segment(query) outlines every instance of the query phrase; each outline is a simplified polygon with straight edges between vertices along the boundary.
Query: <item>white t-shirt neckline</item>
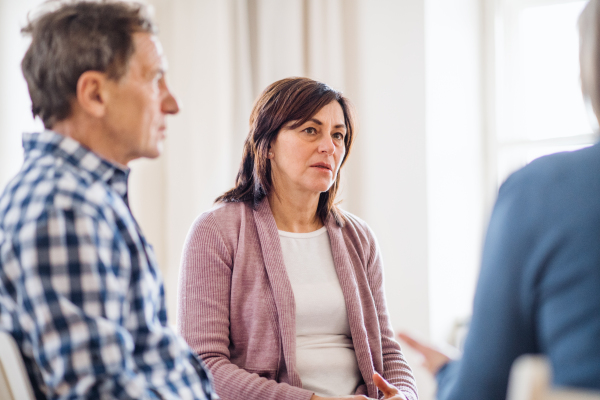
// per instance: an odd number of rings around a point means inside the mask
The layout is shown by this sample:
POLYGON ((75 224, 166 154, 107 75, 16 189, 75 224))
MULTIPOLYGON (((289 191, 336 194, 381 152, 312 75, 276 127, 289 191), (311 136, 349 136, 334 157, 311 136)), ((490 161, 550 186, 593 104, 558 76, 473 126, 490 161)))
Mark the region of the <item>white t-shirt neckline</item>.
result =
POLYGON ((280 236, 288 237, 293 238, 300 239, 304 239, 316 237, 326 232, 327 230, 325 226, 324 226, 316 231, 303 233, 290 232, 279 230, 278 231, 280 236))

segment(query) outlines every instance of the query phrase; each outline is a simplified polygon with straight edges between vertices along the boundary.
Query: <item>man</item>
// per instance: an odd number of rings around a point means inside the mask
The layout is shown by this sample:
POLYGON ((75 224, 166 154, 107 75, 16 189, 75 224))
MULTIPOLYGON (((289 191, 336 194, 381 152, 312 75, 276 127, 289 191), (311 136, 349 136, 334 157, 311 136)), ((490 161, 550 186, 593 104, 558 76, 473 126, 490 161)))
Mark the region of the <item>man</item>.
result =
POLYGON ((21 170, 5 189, 0 199, 0 328, 11 333, 19 345, 37 398, 62 399, 215 399, 206 371, 184 341, 167 326, 163 286, 153 253, 129 209, 127 192, 128 162, 139 157, 155 158, 160 154, 165 128, 165 115, 178 113, 178 107, 165 82, 165 63, 153 24, 140 4, 108 1, 100 2, 79 1, 65 3, 35 19, 23 31, 31 35, 32 41, 22 63, 32 102, 33 115, 41 118, 47 130, 41 133, 24 135, 25 160, 21 170))
MULTIPOLYGON (((543 157, 513 174, 501 187, 488 229, 470 329, 465 342, 464 354, 460 360, 452 361, 442 353, 404 334, 399 336, 424 356, 426 367, 438 378, 438 400, 505 400, 510 369, 517 356, 537 352, 548 356, 552 369, 554 386, 600 390, 600 143, 582 150, 543 157)), ((597 120, 600 115, 600 88, 598 80, 600 69, 600 0, 590 0, 579 19, 580 40, 581 81, 584 95, 591 103, 597 120)))

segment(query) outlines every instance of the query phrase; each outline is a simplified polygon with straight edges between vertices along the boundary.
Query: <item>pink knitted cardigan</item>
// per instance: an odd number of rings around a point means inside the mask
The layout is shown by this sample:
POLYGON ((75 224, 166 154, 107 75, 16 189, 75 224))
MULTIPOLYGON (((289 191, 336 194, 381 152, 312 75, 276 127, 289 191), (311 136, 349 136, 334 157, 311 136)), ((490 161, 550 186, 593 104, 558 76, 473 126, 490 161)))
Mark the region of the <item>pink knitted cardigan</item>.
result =
MULTIPOLYGON (((179 282, 177 323, 179 332, 204 361, 212 373, 216 390, 223 400, 309 400, 313 393, 303 388, 295 366, 295 304, 292 288, 286 273, 277 227, 266 198, 255 209, 244 203, 220 204, 197 218, 190 230, 184 248, 179 282)), ((375 370, 402 391, 408 400, 417 400, 417 391, 412 372, 394 338, 385 303, 382 263, 375 238, 365 222, 346 212, 347 222, 344 227, 338 226, 332 216, 325 223, 329 235, 334 262, 344 297, 354 346, 359 368, 365 383, 358 388, 356 394, 365 394, 372 398, 383 398, 371 378, 375 370)))

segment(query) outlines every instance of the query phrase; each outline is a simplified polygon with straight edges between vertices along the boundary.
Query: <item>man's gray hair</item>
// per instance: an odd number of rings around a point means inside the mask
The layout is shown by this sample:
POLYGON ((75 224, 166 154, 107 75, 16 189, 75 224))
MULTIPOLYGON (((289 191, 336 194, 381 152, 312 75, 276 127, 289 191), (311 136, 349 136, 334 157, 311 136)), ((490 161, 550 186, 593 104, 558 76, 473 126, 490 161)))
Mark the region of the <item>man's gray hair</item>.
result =
POLYGON ((106 73, 110 79, 119 80, 126 72, 129 59, 134 52, 133 34, 137 32, 156 33, 156 28, 144 4, 119 1, 85 1, 53 2, 58 5, 51 11, 47 11, 33 19, 22 29, 23 33, 31 36, 32 40, 21 64, 23 74, 27 82, 32 104, 33 117, 40 116, 46 128, 51 128, 56 122, 66 119, 71 113, 71 102, 76 95, 78 78, 85 72, 91 70, 106 73))
POLYGON ((600 116, 600 16, 600 0, 590 0, 582 12, 579 18, 580 50, 579 54, 580 60, 580 73, 582 90, 585 100, 590 102, 595 116, 600 116))

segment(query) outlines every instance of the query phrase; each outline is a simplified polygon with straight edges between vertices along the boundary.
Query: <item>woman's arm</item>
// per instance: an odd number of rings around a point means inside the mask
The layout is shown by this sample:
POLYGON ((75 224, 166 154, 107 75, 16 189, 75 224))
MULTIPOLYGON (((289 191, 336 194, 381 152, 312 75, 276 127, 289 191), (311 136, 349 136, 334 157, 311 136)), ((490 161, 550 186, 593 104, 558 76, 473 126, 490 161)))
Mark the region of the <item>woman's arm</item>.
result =
POLYGON ((233 253, 228 249, 213 214, 206 213, 197 219, 191 229, 184 246, 178 293, 178 308, 177 323, 179 331, 193 349, 203 360, 213 375, 216 392, 224 400, 274 400, 285 399, 309 400, 314 393, 307 390, 264 378, 241 369, 230 361, 229 344, 229 324, 231 279, 233 267, 233 253))
POLYGON ((366 227, 369 237, 369 241, 368 245, 369 255, 367 267, 367 276, 371 291, 377 311, 381 337, 383 364, 383 377, 402 392, 408 400, 417 400, 418 397, 416 385, 411 369, 405 359, 399 345, 394 339, 394 335, 390 321, 385 298, 383 276, 383 266, 379 249, 376 239, 368 227, 366 227))

